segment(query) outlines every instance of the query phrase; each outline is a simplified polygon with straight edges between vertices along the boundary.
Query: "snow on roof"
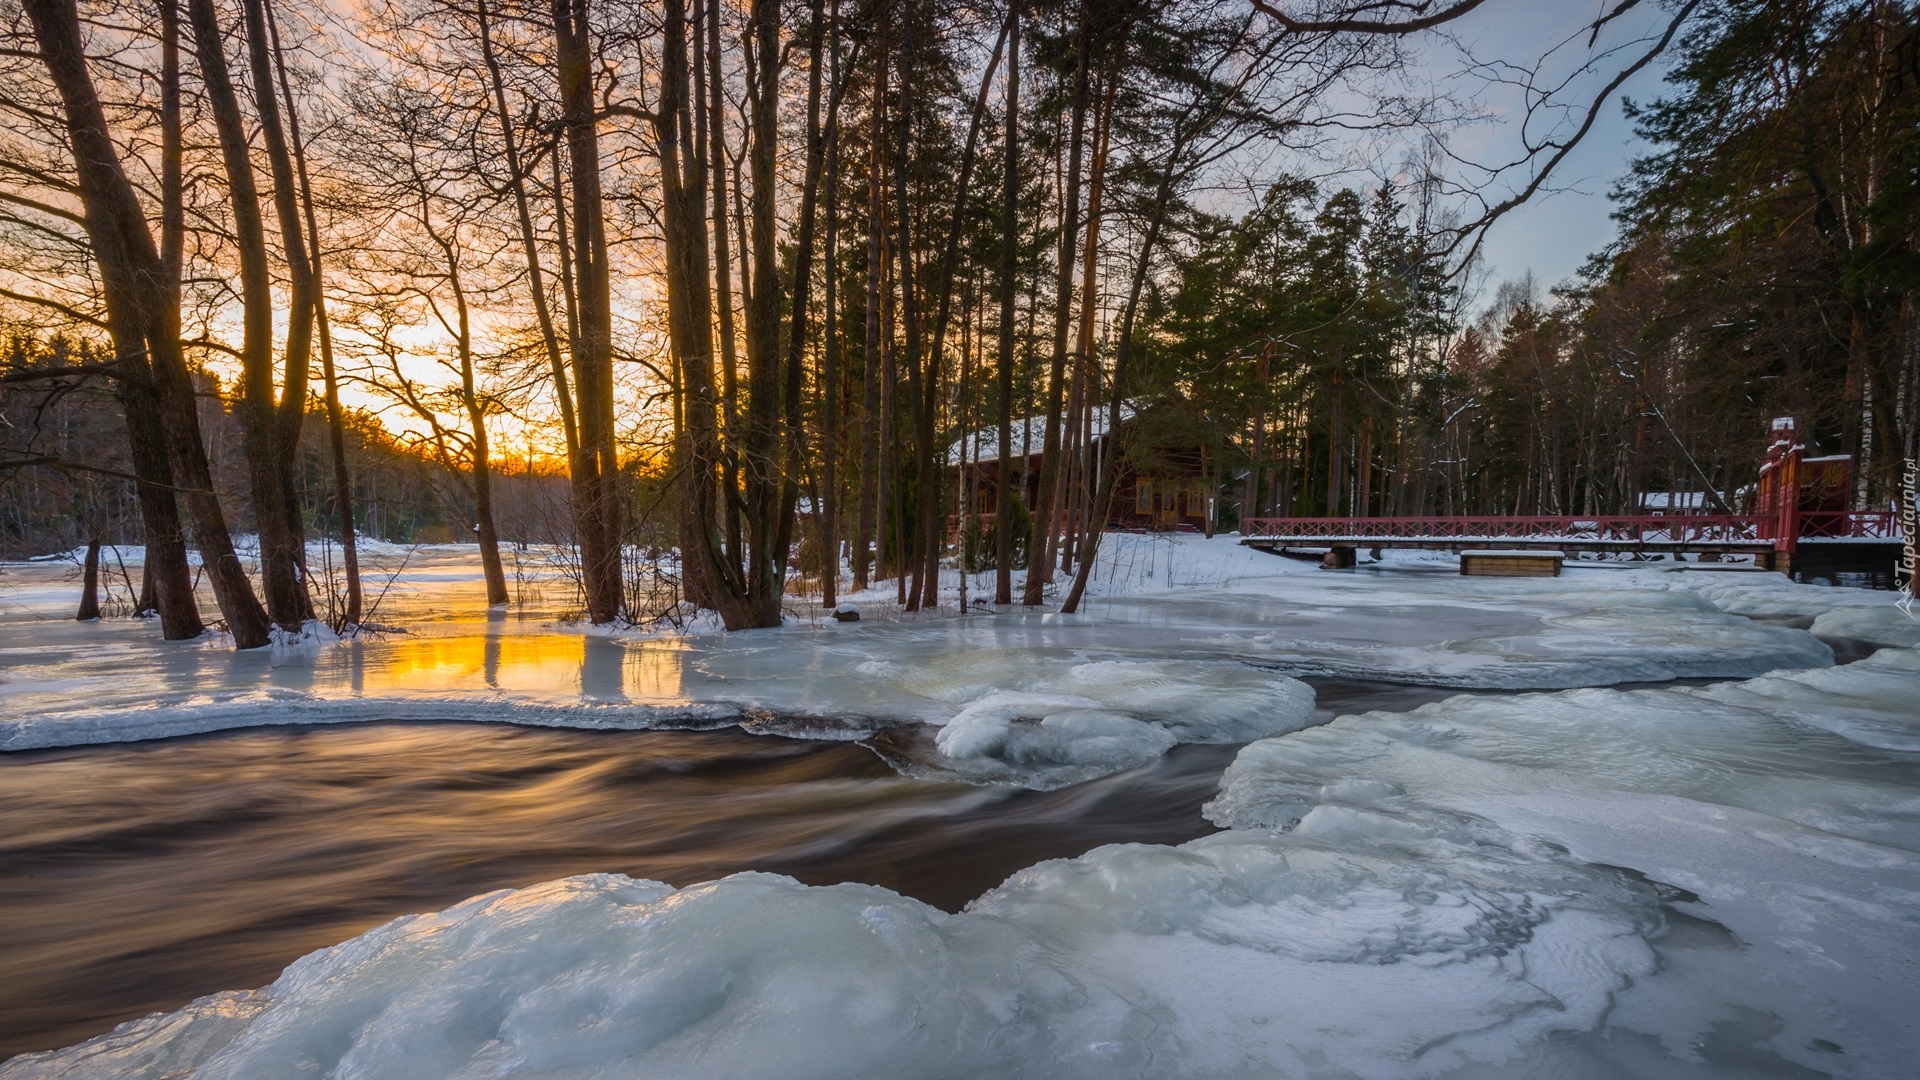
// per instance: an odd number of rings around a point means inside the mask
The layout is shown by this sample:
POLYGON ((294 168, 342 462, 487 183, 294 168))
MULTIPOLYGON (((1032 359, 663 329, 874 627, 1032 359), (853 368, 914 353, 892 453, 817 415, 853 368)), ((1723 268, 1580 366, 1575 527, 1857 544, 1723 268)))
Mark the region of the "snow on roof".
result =
POLYGON ((1706 504, 1706 495, 1701 492, 1646 492, 1641 495, 1640 500, 1642 509, 1651 511, 1679 509, 1698 510, 1706 504))
MULTIPOLYGON (((996 461, 999 455, 997 422, 974 430, 951 444, 947 456, 948 466, 957 466, 966 461, 996 461)), ((1024 451, 1029 455, 1040 455, 1044 443, 1046 419, 1042 414, 1012 421, 1010 453, 1017 458, 1024 451)), ((1105 437, 1108 428, 1109 408, 1102 406, 1093 410, 1092 429, 1095 438, 1105 437)), ((1122 402, 1122 420, 1131 420, 1136 413, 1132 402, 1122 402)))

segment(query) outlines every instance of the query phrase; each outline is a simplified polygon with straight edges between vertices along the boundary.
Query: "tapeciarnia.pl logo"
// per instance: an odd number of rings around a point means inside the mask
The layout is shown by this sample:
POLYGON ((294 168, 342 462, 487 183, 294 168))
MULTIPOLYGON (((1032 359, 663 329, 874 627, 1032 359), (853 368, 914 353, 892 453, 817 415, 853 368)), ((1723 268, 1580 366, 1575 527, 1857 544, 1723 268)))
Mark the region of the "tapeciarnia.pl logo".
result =
POLYGON ((1903 539, 1902 559, 1906 577, 1906 586, 1896 604, 1911 618, 1920 619, 1914 612, 1916 590, 1920 592, 1920 581, 1916 577, 1920 572, 1920 521, 1920 509, 1916 509, 1916 494, 1920 487, 1920 469, 1914 459, 1905 459, 1903 474, 1903 501, 1899 516, 1903 539))

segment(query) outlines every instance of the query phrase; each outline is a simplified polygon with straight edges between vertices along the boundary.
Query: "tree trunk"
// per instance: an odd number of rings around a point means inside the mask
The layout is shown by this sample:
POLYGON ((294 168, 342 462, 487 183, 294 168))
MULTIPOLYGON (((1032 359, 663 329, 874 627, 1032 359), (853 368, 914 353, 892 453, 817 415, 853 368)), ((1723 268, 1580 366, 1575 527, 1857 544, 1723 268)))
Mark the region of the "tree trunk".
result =
POLYGON ((1011 428, 1014 364, 1014 309, 1017 284, 1019 161, 1018 146, 1020 52, 1019 23, 1020 0, 1012 0, 1008 16, 1009 66, 1005 104, 1004 169, 1002 189, 1000 289, 1000 320, 998 345, 997 458, 995 529, 995 605, 1012 604, 1012 554, 1011 509, 1015 491, 1012 482, 1011 428))
POLYGON ((206 94, 213 114, 227 177, 240 270, 243 326, 241 396, 237 410, 248 469, 267 610, 274 624, 295 632, 312 612, 301 573, 298 536, 289 530, 287 482, 289 471, 280 460, 273 356, 273 296, 259 196, 250 155, 250 147, 231 74, 221 46, 221 29, 212 0, 187 0, 206 94))
MULTIPOLYGON (((1090 512, 1088 483, 1092 444, 1092 367, 1098 294, 1097 283, 1099 242, 1106 163, 1113 103, 1121 75, 1116 71, 1104 75, 1106 86, 1095 109, 1093 151, 1088 170, 1088 193, 1082 247, 1082 283, 1080 293, 1080 314, 1072 356, 1073 370, 1069 389, 1067 451, 1063 456, 1066 483, 1056 484, 1054 516, 1065 510, 1064 535, 1057 563, 1063 572, 1071 568, 1082 519, 1090 512)), ((1117 439, 1118 431, 1109 434, 1117 439)))
POLYGON ((1120 439, 1122 406, 1132 349, 1133 332, 1140 301, 1152 263, 1154 250, 1162 231, 1180 163, 1193 132, 1184 116, 1162 170, 1116 341, 1109 411, 1108 466, 1103 472, 1099 490, 1093 498, 1090 524, 1084 538, 1072 587, 1060 611, 1067 614, 1076 613, 1089 582, 1125 451, 1120 439))
MULTIPOLYGON (((937 424, 937 376, 944 363, 960 238, 965 227, 977 148, 991 86, 1011 31, 1013 16, 1010 8, 1009 19, 997 39, 976 96, 956 183, 956 191, 936 287, 936 313, 932 329, 932 347, 929 359, 930 374, 919 407, 924 415, 925 439, 919 449, 923 491, 929 494, 940 489, 934 478, 940 468, 940 448, 933 444, 933 432, 937 424)), ((922 543, 922 605, 936 605, 942 535, 937 498, 921 497, 920 532, 922 543)), ((907 151, 903 127, 902 160, 907 151)))
POLYGON ((574 201, 571 226, 573 277, 571 292, 577 309, 578 332, 574 344, 574 385, 581 442, 580 472, 575 474, 577 531, 586 604, 590 621, 601 626, 618 618, 623 599, 611 349, 610 277, 601 187, 588 0, 553 0, 551 10, 555 39, 555 56, 574 201))
MULTIPOLYGON (((859 592, 870 585, 869 567, 878 546, 884 545, 884 528, 876 528, 880 490, 878 475, 880 467, 880 348, 882 328, 880 290, 884 200, 882 196, 883 174, 878 153, 870 153, 866 286, 860 480, 853 553, 853 588, 859 592)), ((881 144, 883 128, 886 60, 884 50, 876 58, 868 145, 875 148, 881 144)))
POLYGON ((205 633, 195 598, 167 449, 164 427, 153 388, 146 378, 126 379, 120 391, 128 428, 129 451, 134 473, 143 479, 137 490, 146 548, 141 597, 136 615, 151 610, 159 615, 164 640, 188 640, 205 633))
POLYGON ((471 468, 474 500, 475 527, 483 568, 488 607, 502 605, 509 602, 492 506, 490 453, 484 404, 479 396, 473 358, 469 309, 460 273, 455 249, 450 242, 436 236, 448 264, 448 279, 454 294, 457 315, 456 340, 461 379, 461 403, 468 416, 471 433, 471 468))
POLYGON ((1335 369, 1331 382, 1332 402, 1328 444, 1326 514, 1330 517, 1339 517, 1345 474, 1345 457, 1343 453, 1345 440, 1345 397, 1339 368, 1343 351, 1336 343, 1333 358, 1335 369))
MULTIPOLYGON (((297 470, 300 434, 307 407, 317 280, 298 203, 299 188, 275 89, 275 62, 279 49, 268 0, 245 0, 243 10, 255 104, 273 184, 273 200, 286 262, 289 287, 288 331, 283 352, 280 400, 272 423, 272 464, 278 471, 283 523, 273 532, 286 547, 273 558, 275 565, 291 569, 298 587, 291 597, 300 606, 300 620, 314 618, 307 572, 303 514, 297 470)), ((287 93, 288 124, 294 123, 291 93, 287 93)), ((262 532, 263 558, 267 533, 262 532)), ((278 73, 284 85, 284 68, 278 73)))
POLYGON ((338 532, 343 558, 346 592, 344 611, 340 613, 342 626, 356 626, 361 618, 363 595, 358 559, 351 482, 344 448, 344 419, 338 393, 338 385, 324 295, 321 243, 299 121, 271 6, 266 7, 266 16, 281 92, 285 100, 289 136, 298 180, 298 195, 311 252, 313 316, 320 346, 333 482, 332 502, 339 521, 338 532))
MULTIPOLYGON (((584 524, 592 516, 581 500, 581 479, 588 471, 571 389, 555 321, 548 300, 523 168, 500 64, 493 47, 486 0, 478 0, 476 7, 479 41, 491 89, 493 107, 499 117, 505 161, 519 227, 522 253, 528 273, 528 285, 560 417, 570 480, 570 509, 577 536, 584 534, 584 524)), ((565 217, 559 214, 555 222, 563 254, 566 242, 565 217)), ((569 348, 574 335, 570 327, 569 348)))
POLYGON ((500 121, 505 161, 519 225, 521 246, 528 274, 528 286, 547 359, 565 439, 571 473, 578 473, 579 437, 573 402, 555 322, 549 305, 521 161, 499 61, 493 48, 486 0, 477 0, 478 31, 483 60, 488 72, 494 107, 500 121))
POLYGON ((492 502, 492 479, 485 417, 476 403, 469 406, 473 445, 473 461, 472 465, 477 533, 489 606, 500 606, 509 603, 509 595, 505 581, 492 502))
POLYGON ((937 563, 933 584, 927 582, 928 567, 923 553, 931 507, 937 507, 938 495, 931 473, 932 404, 923 367, 930 366, 922 351, 918 284, 913 253, 908 166, 913 107, 912 5, 900 14, 909 35, 900 55, 900 112, 893 168, 897 205, 897 241, 898 283, 909 406, 914 425, 915 466, 914 517, 914 544, 910 546, 903 527, 899 542, 903 562, 899 570, 903 580, 912 575, 903 598, 907 612, 916 611, 925 603, 925 592, 937 586, 937 563))
MULTIPOLYGON (((141 593, 135 614, 158 613, 165 641, 198 638, 205 630, 195 598, 167 446, 149 360, 133 365, 141 374, 122 382, 121 395, 128 428, 130 457, 135 474, 143 478, 138 493, 146 546, 141 593)), ((162 45, 161 104, 162 148, 161 178, 162 234, 160 251, 162 291, 176 308, 184 239, 178 12, 173 0, 160 3, 162 45)))
MULTIPOLYGON (((722 451, 716 422, 719 408, 713 372, 711 295, 708 291, 707 240, 704 230, 706 168, 699 141, 691 137, 689 67, 684 0, 665 0, 660 107, 654 125, 663 185, 670 339, 684 384, 686 426, 675 438, 682 485, 680 529, 683 570, 730 630, 753 626, 753 615, 737 563, 723 553, 718 499, 733 497, 730 489, 723 494, 715 486, 722 451)), ((716 17, 709 8, 704 17, 716 17)))
POLYGON ((897 325, 895 285, 890 244, 884 231, 881 236, 881 354, 878 500, 880 517, 877 523, 880 577, 894 579, 897 604, 904 606, 907 601, 908 574, 904 565, 904 548, 908 535, 904 512, 905 494, 900 465, 899 381, 896 349, 891 330, 897 325))
POLYGON ((845 87, 840 69, 839 0, 834 0, 828 21, 830 35, 828 51, 834 95, 829 111, 825 188, 827 201, 824 246, 825 277, 823 302, 825 321, 821 378, 821 479, 818 496, 823 608, 836 607, 840 556, 839 514, 841 498, 838 469, 840 449, 840 392, 838 282, 839 129, 838 106, 845 87))
MULTIPOLYGON (((1254 412, 1249 470, 1245 481, 1241 513, 1242 519, 1262 516, 1262 504, 1260 483, 1264 461, 1266 428, 1266 409, 1268 394, 1268 376, 1271 349, 1270 345, 1263 349, 1257 361, 1254 412)), ((1240 532, 1245 535, 1246 529, 1243 523, 1240 532)))
POLYGON ((177 275, 156 246, 111 139, 82 51, 77 14, 73 0, 31 0, 23 5, 32 22, 41 57, 61 97, 91 246, 100 270, 110 320, 128 347, 144 340, 175 478, 182 487, 204 566, 237 647, 252 648, 268 644, 270 625, 233 550, 224 516, 212 486, 192 385, 180 351, 177 275))
MULTIPOLYGON (((740 481, 736 457, 731 451, 733 440, 739 437, 741 420, 738 405, 738 333, 735 322, 732 279, 733 273, 728 231, 728 177, 725 147, 725 109, 719 0, 709 0, 704 11, 707 76, 702 97, 708 106, 700 114, 708 119, 706 141, 692 150, 696 156, 703 147, 711 170, 713 221, 713 280, 717 288, 717 308, 721 370, 721 429, 728 449, 720 456, 725 495, 719 502, 725 522, 726 557, 737 566, 742 560, 743 535, 738 494, 740 481)), ((741 249, 742 266, 747 253, 743 242, 741 249)))
MULTIPOLYGON (((815 222, 826 140, 820 122, 825 13, 824 0, 812 0, 809 36, 809 80, 805 142, 807 151, 799 214, 783 400, 784 425, 783 476, 774 532, 774 619, 769 625, 778 625, 778 609, 791 548, 805 435, 802 411, 809 304, 814 258, 815 222)), ((832 92, 837 106, 839 90, 835 87, 832 92)))
POLYGON ((1052 576, 1056 522, 1052 514, 1060 470, 1061 414, 1064 401, 1068 326, 1070 316, 1078 232, 1078 217, 1088 98, 1090 22, 1093 14, 1091 0, 1082 0, 1076 33, 1074 82, 1071 103, 1071 128, 1068 169, 1062 209, 1057 266, 1053 344, 1050 363, 1045 430, 1032 537, 1023 603, 1029 606, 1038 605, 1052 576))
POLYGON ((82 622, 98 620, 100 616, 98 593, 99 559, 101 539, 96 535, 89 540, 83 563, 82 594, 77 608, 76 620, 82 622))
POLYGON ((782 491, 781 418, 782 387, 779 330, 779 256, 776 231, 776 177, 779 52, 779 0, 753 0, 747 46, 757 77, 749 81, 750 129, 748 161, 751 178, 752 289, 747 301, 748 400, 744 451, 748 541, 746 585, 754 626, 779 626, 783 559, 775 553, 782 491))
POLYGON ((1356 460, 1356 478, 1352 501, 1354 511, 1353 516, 1359 518, 1371 517, 1373 433, 1373 418, 1370 411, 1362 419, 1359 430, 1356 460))

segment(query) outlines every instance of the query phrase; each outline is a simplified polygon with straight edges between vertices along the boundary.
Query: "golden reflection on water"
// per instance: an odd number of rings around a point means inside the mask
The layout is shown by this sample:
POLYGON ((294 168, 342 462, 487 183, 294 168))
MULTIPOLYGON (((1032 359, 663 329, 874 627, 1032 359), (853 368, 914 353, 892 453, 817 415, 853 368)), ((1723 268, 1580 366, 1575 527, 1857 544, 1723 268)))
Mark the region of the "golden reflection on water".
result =
POLYGON ((631 643, 584 635, 543 633, 397 636, 322 651, 312 672, 316 690, 330 685, 368 696, 503 693, 548 700, 582 697, 597 701, 671 705, 684 703, 683 674, 690 650, 683 642, 668 640, 631 643))

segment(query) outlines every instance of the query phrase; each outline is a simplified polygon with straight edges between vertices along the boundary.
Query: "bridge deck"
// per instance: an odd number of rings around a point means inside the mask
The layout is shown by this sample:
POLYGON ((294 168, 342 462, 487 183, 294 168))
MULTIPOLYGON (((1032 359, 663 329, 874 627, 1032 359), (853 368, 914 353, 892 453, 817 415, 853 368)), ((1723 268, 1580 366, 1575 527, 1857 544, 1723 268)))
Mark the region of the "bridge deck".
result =
POLYGON ((1787 538, 1772 536, 1768 519, 1744 515, 1531 516, 1498 517, 1250 518, 1242 522, 1243 545, 1268 550, 1296 547, 1367 547, 1457 551, 1497 548, 1570 552, 1684 552, 1755 553, 1792 549, 1803 542, 1883 542, 1900 539, 1892 512, 1832 512, 1800 515, 1798 536, 1787 538))
POLYGON ((1509 549, 1570 552, 1580 551, 1611 552, 1640 551, 1746 553, 1772 552, 1776 548, 1771 540, 1653 539, 1631 539, 1552 537, 1387 537, 1359 534, 1325 534, 1276 537, 1251 536, 1241 539, 1242 545, 1261 550, 1278 550, 1287 548, 1345 546, 1388 549, 1458 551, 1509 549))

